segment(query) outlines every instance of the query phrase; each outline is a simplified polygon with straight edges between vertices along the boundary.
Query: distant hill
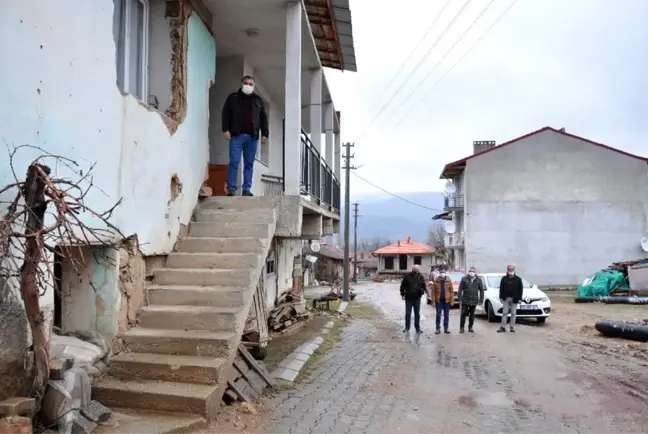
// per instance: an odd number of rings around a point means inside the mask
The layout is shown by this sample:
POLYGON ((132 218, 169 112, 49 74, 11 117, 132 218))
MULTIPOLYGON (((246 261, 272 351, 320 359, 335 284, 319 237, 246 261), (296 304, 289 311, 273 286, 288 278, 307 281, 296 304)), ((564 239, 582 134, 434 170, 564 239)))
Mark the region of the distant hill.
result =
MULTIPOLYGON (((439 192, 417 192, 415 193, 395 193, 407 201, 385 194, 352 195, 352 202, 360 202, 359 211, 361 215, 358 221, 358 241, 376 238, 393 241, 409 237, 420 242, 427 242, 428 227, 432 224, 440 224, 430 219, 443 210, 443 194, 439 192), (413 204, 418 204, 431 209, 422 208, 413 204)), ((340 235, 340 240, 343 235, 343 217, 340 235)), ((353 226, 351 226, 351 239, 353 239, 353 226)), ((353 217, 351 213, 351 225, 353 225, 353 217)))

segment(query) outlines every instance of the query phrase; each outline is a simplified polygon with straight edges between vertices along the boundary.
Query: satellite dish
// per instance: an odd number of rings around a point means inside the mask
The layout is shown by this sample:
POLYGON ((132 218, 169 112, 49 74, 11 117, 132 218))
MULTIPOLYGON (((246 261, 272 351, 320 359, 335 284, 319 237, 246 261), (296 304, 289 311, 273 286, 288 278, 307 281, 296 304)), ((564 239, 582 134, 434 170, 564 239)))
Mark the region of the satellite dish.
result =
POLYGON ((306 259, 307 261, 313 264, 314 263, 316 262, 318 258, 316 256, 308 255, 307 254, 306 259))
POLYGON ((644 252, 648 252, 648 237, 642 237, 640 241, 641 247, 644 252))
POLYGON ((452 221, 446 221, 445 224, 445 229, 446 233, 450 234, 454 234, 456 231, 456 226, 454 222, 452 221))
POLYGON ((310 248, 312 252, 317 253, 320 251, 321 247, 318 241, 312 241, 310 245, 310 248))
POLYGON ((445 185, 445 191, 450 194, 452 194, 456 192, 456 186, 450 181, 448 181, 445 185))

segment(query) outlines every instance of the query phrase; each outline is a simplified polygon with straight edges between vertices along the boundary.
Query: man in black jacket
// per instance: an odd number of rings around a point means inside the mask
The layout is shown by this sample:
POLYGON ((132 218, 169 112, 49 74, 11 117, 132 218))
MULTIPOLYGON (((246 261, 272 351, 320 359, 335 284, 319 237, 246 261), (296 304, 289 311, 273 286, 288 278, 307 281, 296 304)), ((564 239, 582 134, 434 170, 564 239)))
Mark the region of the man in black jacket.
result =
POLYGON ((251 189, 252 185, 254 164, 257 152, 259 137, 259 131, 261 131, 261 143, 266 145, 269 134, 268 116, 263 99, 254 92, 255 84, 254 78, 250 76, 244 76, 241 80, 241 88, 227 97, 222 110, 222 129, 225 139, 229 141, 229 163, 227 183, 228 196, 233 196, 237 188, 238 169, 241 158, 243 154, 244 170, 242 192, 243 196, 252 196, 251 189))
POLYGON ((473 328, 475 317, 475 310, 477 305, 483 303, 484 299, 484 286, 482 280, 476 276, 476 272, 475 267, 470 267, 467 275, 462 278, 458 290, 458 298, 461 306, 460 321, 460 333, 464 333, 464 328, 466 317, 468 315, 468 331, 471 333, 475 332, 473 328))
POLYGON ((418 334, 422 333, 420 326, 420 310, 421 298, 426 291, 427 283, 425 277, 419 272, 419 267, 415 265, 410 273, 406 274, 401 283, 400 288, 400 293, 401 297, 405 302, 406 311, 405 316, 405 327, 403 332, 409 332, 411 321, 411 311, 414 310, 414 325, 415 329, 418 334))
POLYGON ((511 316, 510 321, 510 331, 515 332, 514 325, 515 327, 517 305, 523 297, 523 284, 522 279, 518 276, 516 274, 514 265, 507 265, 507 274, 501 279, 499 293, 499 298, 502 303, 502 315, 500 328, 496 331, 499 333, 507 331, 505 328, 509 311, 511 316))

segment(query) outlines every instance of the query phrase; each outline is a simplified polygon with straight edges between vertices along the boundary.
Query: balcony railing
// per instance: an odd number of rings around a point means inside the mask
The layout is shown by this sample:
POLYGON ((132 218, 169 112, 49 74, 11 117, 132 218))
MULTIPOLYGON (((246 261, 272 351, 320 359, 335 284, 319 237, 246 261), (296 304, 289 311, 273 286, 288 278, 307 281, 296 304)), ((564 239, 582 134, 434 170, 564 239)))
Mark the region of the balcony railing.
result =
POLYGON ((457 232, 459 233, 447 234, 446 233, 445 245, 450 248, 455 247, 460 247, 464 245, 464 236, 463 232, 457 232))
POLYGON ((302 129, 301 140, 301 177, 300 188, 302 194, 310 196, 313 201, 321 206, 329 208, 332 211, 337 213, 340 209, 340 184, 333 171, 318 151, 313 145, 306 133, 302 129))
POLYGON ((464 196, 462 195, 452 194, 453 195, 449 195, 444 198, 444 210, 463 208, 464 204, 464 196))
POLYGON ((266 175, 265 174, 261 176, 261 180, 263 187, 263 196, 282 196, 284 191, 284 187, 283 178, 278 176, 266 175))

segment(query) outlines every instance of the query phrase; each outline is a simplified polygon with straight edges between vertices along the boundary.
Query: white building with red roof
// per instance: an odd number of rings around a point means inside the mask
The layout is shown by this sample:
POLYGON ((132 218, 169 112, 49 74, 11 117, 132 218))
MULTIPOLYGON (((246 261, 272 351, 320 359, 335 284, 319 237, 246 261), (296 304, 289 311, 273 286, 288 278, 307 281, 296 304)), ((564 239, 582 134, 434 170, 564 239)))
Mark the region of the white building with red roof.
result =
POLYGON ((419 265, 423 273, 430 270, 431 266, 436 264, 435 249, 429 245, 415 241, 408 237, 407 238, 385 246, 375 251, 374 256, 378 257, 378 273, 387 274, 396 274, 405 273, 411 270, 414 265, 419 265))

